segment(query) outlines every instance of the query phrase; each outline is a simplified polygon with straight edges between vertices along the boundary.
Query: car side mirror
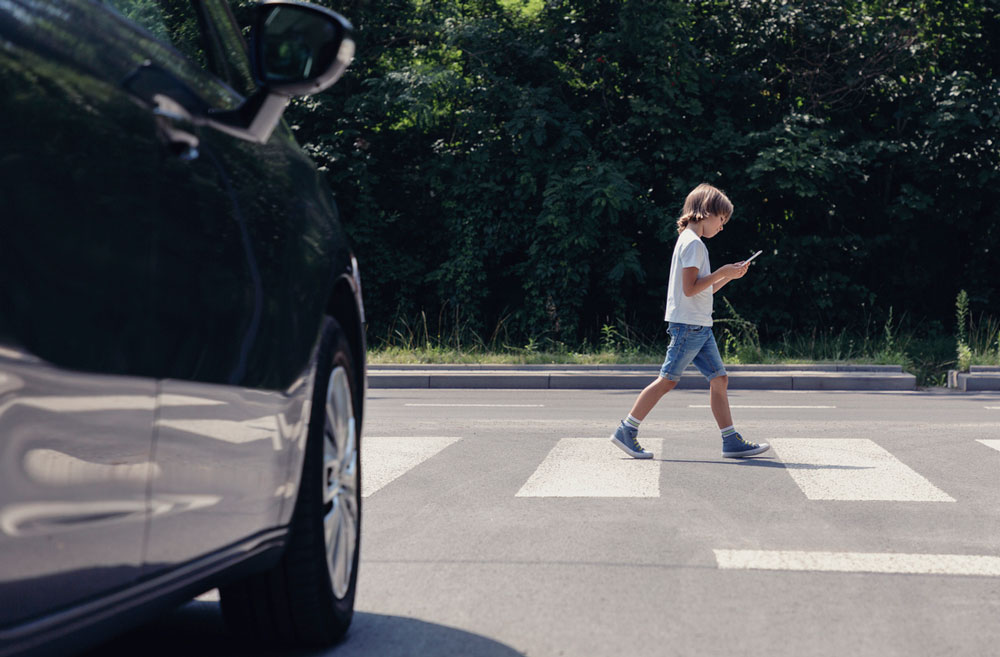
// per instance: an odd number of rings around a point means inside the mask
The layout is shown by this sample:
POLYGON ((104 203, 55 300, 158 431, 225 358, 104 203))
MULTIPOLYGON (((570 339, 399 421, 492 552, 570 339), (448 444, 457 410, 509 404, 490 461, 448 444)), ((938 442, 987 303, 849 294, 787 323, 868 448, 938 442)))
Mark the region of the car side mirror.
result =
POLYGON ((217 129, 232 135, 260 143, 266 142, 277 125, 290 98, 318 93, 335 83, 346 69, 354 55, 355 47, 351 36, 352 26, 346 19, 333 11, 304 2, 285 0, 266 0, 257 6, 250 46, 254 71, 259 89, 235 110, 208 113, 208 123, 217 129))
POLYGON ((258 5, 253 40, 253 59, 258 82, 272 92, 290 96, 306 95, 320 92, 335 83, 346 69, 354 54, 354 44, 350 36, 351 24, 340 15, 324 8, 298 2, 270 1, 258 5))

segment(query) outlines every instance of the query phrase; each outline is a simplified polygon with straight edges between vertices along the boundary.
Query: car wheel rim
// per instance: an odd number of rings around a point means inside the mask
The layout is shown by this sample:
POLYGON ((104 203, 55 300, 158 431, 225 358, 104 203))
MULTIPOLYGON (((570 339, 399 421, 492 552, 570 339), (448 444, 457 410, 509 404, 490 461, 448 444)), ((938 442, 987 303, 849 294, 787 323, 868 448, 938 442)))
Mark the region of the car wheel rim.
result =
POLYGON ((349 590, 357 544, 359 521, 358 484, 358 455, 356 429, 350 382, 344 367, 337 367, 331 374, 327 388, 323 467, 324 517, 324 530, 327 566, 333 590, 337 598, 343 598, 349 590))

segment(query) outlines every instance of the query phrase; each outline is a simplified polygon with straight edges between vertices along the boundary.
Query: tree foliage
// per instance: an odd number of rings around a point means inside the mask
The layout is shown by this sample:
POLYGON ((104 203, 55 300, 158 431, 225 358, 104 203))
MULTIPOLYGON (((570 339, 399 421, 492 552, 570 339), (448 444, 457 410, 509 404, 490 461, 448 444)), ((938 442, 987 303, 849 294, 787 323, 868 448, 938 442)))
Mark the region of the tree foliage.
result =
POLYGON ((815 327, 851 326, 894 307, 914 318, 948 323, 957 289, 966 288, 978 307, 1000 304, 994 269, 999 261, 1000 85, 993 79, 1000 40, 1000 11, 996 0, 548 0, 392 0, 368 4, 326 3, 348 16, 356 26, 358 57, 344 79, 325 95, 296 103, 289 115, 302 141, 326 170, 362 262, 369 316, 377 335, 396 317, 456 309, 480 333, 503 324, 516 339, 543 336, 571 343, 593 337, 607 320, 625 316, 638 326, 653 327, 660 321, 677 216, 686 193, 703 180, 726 189, 737 209, 725 232, 709 244, 714 267, 765 249, 749 277, 726 289, 743 316, 759 324, 763 337, 815 327))

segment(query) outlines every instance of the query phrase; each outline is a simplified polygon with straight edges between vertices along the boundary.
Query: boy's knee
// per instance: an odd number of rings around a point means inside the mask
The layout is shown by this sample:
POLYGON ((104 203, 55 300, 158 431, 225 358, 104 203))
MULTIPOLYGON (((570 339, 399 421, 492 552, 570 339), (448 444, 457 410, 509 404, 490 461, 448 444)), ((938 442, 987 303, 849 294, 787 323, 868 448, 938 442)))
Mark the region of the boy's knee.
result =
POLYGON ((672 380, 665 377, 659 377, 654 384, 656 386, 657 390, 664 394, 675 388, 678 382, 672 380))
POLYGON ((710 387, 713 389, 725 390, 728 386, 728 375, 720 375, 710 380, 710 387))

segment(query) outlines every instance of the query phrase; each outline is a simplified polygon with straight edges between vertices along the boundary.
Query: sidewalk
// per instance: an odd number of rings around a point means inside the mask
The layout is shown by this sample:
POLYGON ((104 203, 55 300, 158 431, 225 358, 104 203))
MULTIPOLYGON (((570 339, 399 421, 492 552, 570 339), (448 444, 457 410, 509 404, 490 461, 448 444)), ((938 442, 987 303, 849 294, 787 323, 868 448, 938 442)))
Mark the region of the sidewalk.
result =
MULTIPOLYGON (((368 370, 368 385, 370 389, 400 388, 535 389, 584 389, 641 390, 657 377, 660 365, 473 365, 369 365, 368 370)), ((780 390, 823 390, 904 391, 916 389, 916 376, 903 372, 901 366, 858 365, 727 365, 730 389, 780 390)), ((708 389, 708 383, 694 368, 688 368, 679 383, 679 389, 708 389)))

